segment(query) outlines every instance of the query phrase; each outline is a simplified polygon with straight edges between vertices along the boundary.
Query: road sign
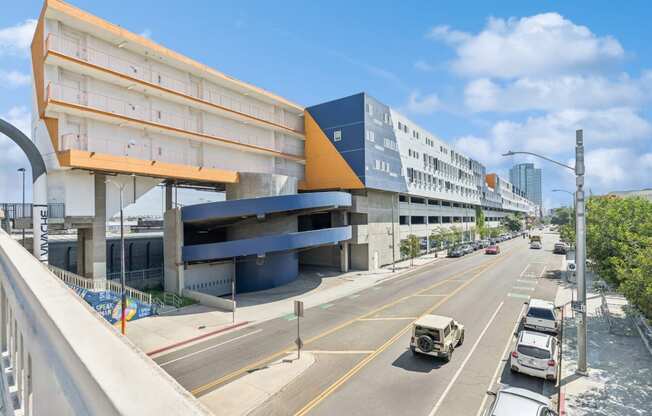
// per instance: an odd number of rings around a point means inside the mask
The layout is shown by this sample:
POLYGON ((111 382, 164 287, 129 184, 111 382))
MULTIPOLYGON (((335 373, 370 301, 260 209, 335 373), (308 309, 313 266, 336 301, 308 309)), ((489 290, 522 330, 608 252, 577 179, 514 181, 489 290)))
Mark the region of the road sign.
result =
POLYGON ((304 315, 304 306, 303 301, 294 300, 294 312, 295 316, 299 317, 303 317, 304 315))
POLYGON ((576 301, 571 301, 571 307, 574 312, 580 313, 584 313, 585 311, 585 305, 581 302, 578 300, 576 301))

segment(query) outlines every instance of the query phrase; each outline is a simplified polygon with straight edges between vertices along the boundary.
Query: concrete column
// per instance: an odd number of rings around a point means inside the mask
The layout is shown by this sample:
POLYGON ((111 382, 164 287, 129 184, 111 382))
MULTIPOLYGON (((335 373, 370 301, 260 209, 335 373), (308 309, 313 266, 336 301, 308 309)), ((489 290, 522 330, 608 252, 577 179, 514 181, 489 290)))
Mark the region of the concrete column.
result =
POLYGON ((17 396, 20 403, 22 404, 23 400, 23 343, 23 339, 22 335, 18 329, 16 329, 17 350, 15 372, 15 384, 17 388, 17 396))
POLYGON ((168 183, 165 186, 165 211, 171 210, 173 207, 173 188, 172 184, 168 183))
POLYGON ((184 265, 182 261, 182 249, 184 241, 180 209, 176 208, 167 210, 164 214, 164 290, 175 293, 181 294, 182 289, 185 287, 184 280, 184 265))
POLYGON ((106 190, 105 175, 94 174, 95 186, 94 194, 95 202, 95 214, 89 228, 78 228, 77 245, 77 274, 91 278, 106 278, 106 190))
MULTIPOLYGON (((349 241, 342 241, 339 246, 340 250, 340 268, 341 272, 345 273, 349 271, 349 241)), ((334 211, 331 218, 333 219, 333 227, 339 227, 348 225, 348 217, 346 211, 342 210, 343 211, 334 211)))

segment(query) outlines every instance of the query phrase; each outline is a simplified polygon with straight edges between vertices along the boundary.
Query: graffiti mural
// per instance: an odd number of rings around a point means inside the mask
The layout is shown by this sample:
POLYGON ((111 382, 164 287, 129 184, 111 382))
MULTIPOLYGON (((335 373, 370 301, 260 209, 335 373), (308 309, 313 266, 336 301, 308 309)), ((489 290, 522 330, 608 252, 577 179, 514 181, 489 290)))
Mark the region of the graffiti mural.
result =
MULTIPOLYGON (((121 315, 121 298, 120 294, 109 291, 92 291, 74 286, 70 286, 73 290, 110 323, 114 324, 120 321, 121 315)), ((154 312, 151 304, 144 303, 138 300, 128 297, 126 304, 126 321, 134 320, 153 315, 154 312)))

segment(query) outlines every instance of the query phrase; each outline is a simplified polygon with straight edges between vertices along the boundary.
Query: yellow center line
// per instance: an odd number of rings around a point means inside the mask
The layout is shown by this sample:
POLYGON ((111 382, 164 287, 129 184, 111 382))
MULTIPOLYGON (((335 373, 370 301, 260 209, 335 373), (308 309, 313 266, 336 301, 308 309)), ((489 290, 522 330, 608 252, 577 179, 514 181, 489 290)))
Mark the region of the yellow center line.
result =
MULTIPOLYGON (((410 298, 416 295, 422 294, 446 283, 450 280, 462 275, 478 270, 483 270, 506 257, 505 253, 504 255, 483 265, 473 267, 469 269, 458 272, 443 280, 409 295, 404 296, 362 315, 351 319, 329 329, 304 341, 305 346, 348 326, 362 319, 370 317, 378 313, 410 298)), ((277 359, 296 349, 296 345, 292 344, 286 348, 223 376, 213 381, 191 390, 192 395, 197 396, 213 388, 245 373, 253 369, 260 367, 266 363, 277 359)), ((467 285, 463 283, 458 289, 465 287, 467 285)))
MULTIPOLYGON (((302 409, 295 413, 295 416, 304 416, 342 385, 356 374, 370 362, 389 347, 412 327, 412 322, 411 322, 403 328, 371 354, 368 355, 357 364, 339 379, 305 405, 302 409)), ((499 261, 494 261, 489 263, 467 281, 448 295, 426 310, 422 315, 426 315, 430 313, 454 296, 480 276, 486 270, 499 261)), ((509 257, 504 255, 503 259, 509 257)))

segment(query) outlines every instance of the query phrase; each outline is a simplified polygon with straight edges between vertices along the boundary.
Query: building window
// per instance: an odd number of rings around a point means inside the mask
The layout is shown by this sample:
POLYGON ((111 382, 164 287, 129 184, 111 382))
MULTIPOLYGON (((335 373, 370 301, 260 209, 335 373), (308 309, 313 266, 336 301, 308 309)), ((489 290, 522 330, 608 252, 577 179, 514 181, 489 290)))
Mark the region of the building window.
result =
POLYGON ((408 216, 404 216, 402 214, 399 218, 399 221, 400 225, 408 225, 408 216))
POLYGON ((367 103, 367 113, 372 116, 373 114, 373 105, 371 103, 367 103))
POLYGON ((384 113, 383 117, 384 121, 386 124, 390 124, 390 122, 389 113, 384 113))
POLYGON ((341 130, 335 130, 333 134, 333 139, 335 142, 340 141, 341 141, 342 137, 342 133, 341 130))
POLYGON ((375 140, 375 135, 374 131, 368 130, 367 133, 367 137, 370 142, 374 142, 375 140))

